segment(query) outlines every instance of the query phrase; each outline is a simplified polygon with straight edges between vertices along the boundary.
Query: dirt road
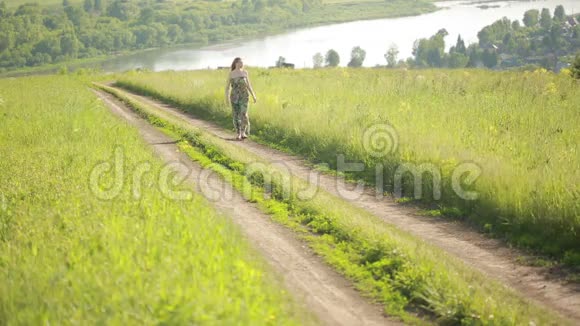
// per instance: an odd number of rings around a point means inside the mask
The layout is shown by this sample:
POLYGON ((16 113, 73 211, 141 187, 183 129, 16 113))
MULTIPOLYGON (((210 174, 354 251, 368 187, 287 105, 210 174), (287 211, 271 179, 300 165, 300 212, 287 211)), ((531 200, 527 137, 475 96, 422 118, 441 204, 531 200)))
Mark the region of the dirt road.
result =
MULTIPOLYGON (((308 249, 306 245, 299 241, 292 232, 275 223, 266 215, 236 192, 232 191, 231 195, 210 197, 214 206, 238 225, 250 242, 283 279, 286 287, 308 310, 312 311, 320 322, 327 325, 397 325, 401 323, 385 317, 380 306, 372 304, 360 296, 350 283, 324 263, 308 249)), ((95 91, 98 97, 117 115, 138 129, 144 140, 153 147, 155 152, 164 162, 171 163, 177 174, 187 177, 187 181, 199 192, 208 196, 217 189, 226 189, 231 186, 217 176, 203 169, 184 154, 180 152, 172 139, 139 117, 111 95, 100 91, 95 91)))
MULTIPOLYGON (((517 262, 522 253, 507 247, 504 243, 487 237, 459 223, 421 216, 415 209, 398 204, 388 197, 377 200, 373 189, 367 188, 362 195, 351 187, 341 186, 336 177, 319 173, 318 186, 328 192, 352 203, 383 219, 384 221, 410 233, 462 260, 466 264, 483 272, 490 277, 519 292, 525 297, 533 300, 540 304, 551 308, 574 320, 580 320, 580 286, 576 284, 567 284, 556 277, 551 277, 548 268, 525 266, 517 262)), ((284 162, 284 166, 295 176, 308 181, 313 168, 304 160, 246 139, 239 146, 273 162, 284 162)), ((143 96, 127 93, 136 100, 155 106, 183 119, 192 125, 224 139, 230 139, 234 137, 233 133, 214 124, 194 117, 180 110, 143 96)))

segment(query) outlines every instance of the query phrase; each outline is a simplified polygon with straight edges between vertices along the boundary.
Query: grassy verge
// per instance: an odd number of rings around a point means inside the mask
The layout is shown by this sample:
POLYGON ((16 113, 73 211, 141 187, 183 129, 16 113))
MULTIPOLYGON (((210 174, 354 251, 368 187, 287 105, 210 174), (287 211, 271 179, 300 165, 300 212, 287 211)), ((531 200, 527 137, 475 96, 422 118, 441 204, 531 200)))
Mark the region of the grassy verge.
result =
MULTIPOLYGON (((364 162, 365 170, 349 174, 372 184, 376 182, 375 166, 384 165, 384 191, 394 191, 397 172, 404 164, 418 168, 422 165, 432 167, 441 178, 438 188, 433 182, 435 173, 424 173, 420 189, 415 189, 413 176, 408 173, 402 177, 402 196, 413 197, 416 190, 424 190, 418 200, 438 209, 432 213, 467 220, 486 232, 506 238, 519 247, 532 249, 560 260, 571 266, 580 266, 580 224, 579 181, 578 159, 574 144, 580 143, 580 131, 575 126, 580 123, 575 108, 580 105, 580 93, 575 91, 578 85, 570 78, 540 71, 528 73, 469 70, 459 71, 443 70, 409 71, 368 69, 272 70, 255 69, 252 74, 254 86, 261 101, 250 109, 256 137, 274 147, 286 149, 303 156, 315 163, 327 163, 332 169, 337 169, 337 154, 344 154, 347 162, 364 162), (482 174, 470 185, 463 185, 464 189, 477 192, 477 200, 464 200, 454 189, 453 174, 463 165, 472 163, 482 174), (365 137, 373 126, 392 126, 393 133, 378 134, 379 145, 392 146, 392 140, 396 141, 395 150, 379 158, 365 146, 365 137), (435 199, 434 189, 441 191, 441 199, 435 199)), ((152 96, 208 120, 230 127, 230 109, 223 104, 223 73, 211 71, 124 74, 118 84, 139 93, 152 96)))
POLYGON ((72 77, 48 76, 0 81, 0 261, 0 325, 66 324, 193 324, 296 325, 309 321, 299 309, 232 223, 220 215, 200 196, 193 194, 181 200, 172 200, 166 191, 188 191, 183 187, 163 184, 159 177, 165 167, 134 129, 112 116, 83 83, 72 77), (102 172, 100 180, 90 178, 99 166, 102 172), (109 162, 111 170, 103 171, 103 162, 109 162))
POLYGON ((72 70, 78 71, 82 69, 89 70, 99 70, 94 66, 98 66, 98 64, 116 57, 112 55, 105 55, 101 56, 83 59, 78 59, 66 61, 66 62, 50 64, 40 66, 9 69, 4 71, 0 70, 0 78, 6 78, 19 77, 31 75, 45 75, 58 73, 61 74, 65 74, 72 70))
POLYGON ((230 143, 191 126, 186 122, 168 113, 140 102, 120 91, 103 86, 102 88, 121 99, 151 123, 180 140, 180 147, 193 159, 199 162, 206 168, 213 170, 235 186, 249 200, 255 202, 277 221, 297 231, 320 256, 355 283, 356 287, 366 295, 383 304, 388 314, 401 317, 404 321, 416 324, 434 322, 445 324, 480 324, 489 325, 543 323, 551 324, 568 323, 555 314, 533 304, 497 283, 466 267, 459 261, 411 236, 387 225, 375 217, 319 189, 314 198, 302 199, 298 193, 310 187, 305 182, 293 178, 284 172, 230 143), (262 167, 258 173, 254 173, 256 165, 262 167))

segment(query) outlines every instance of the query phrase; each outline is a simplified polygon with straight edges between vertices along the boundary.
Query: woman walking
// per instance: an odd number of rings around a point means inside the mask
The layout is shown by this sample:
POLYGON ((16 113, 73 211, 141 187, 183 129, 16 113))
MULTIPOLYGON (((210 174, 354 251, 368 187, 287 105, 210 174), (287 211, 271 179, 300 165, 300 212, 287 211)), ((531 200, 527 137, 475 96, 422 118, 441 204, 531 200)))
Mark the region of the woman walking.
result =
POLYGON ((243 69, 243 63, 240 57, 236 57, 232 63, 225 90, 225 95, 226 99, 232 107, 233 115, 233 121, 237 134, 236 140, 241 140, 247 138, 250 132, 250 125, 248 111, 249 94, 251 94, 255 104, 257 100, 249 80, 248 72, 243 69))

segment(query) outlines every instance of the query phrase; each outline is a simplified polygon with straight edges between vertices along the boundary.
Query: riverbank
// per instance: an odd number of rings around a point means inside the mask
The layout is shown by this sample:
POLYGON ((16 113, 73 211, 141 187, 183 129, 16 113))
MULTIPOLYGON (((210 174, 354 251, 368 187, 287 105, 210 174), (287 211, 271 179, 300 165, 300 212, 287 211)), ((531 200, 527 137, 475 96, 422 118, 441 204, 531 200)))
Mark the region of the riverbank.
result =
POLYGON ((65 71, 76 70, 82 68, 98 68, 97 64, 103 63, 116 58, 124 57, 159 49, 173 49, 185 47, 191 49, 192 47, 201 49, 206 47, 219 45, 224 43, 243 42, 258 37, 265 37, 279 34, 297 29, 363 20, 412 16, 416 16, 439 10, 434 1, 421 0, 416 2, 396 1, 386 3, 382 1, 370 1, 360 2, 352 1, 324 2, 321 6, 312 8, 308 11, 287 20, 281 20, 275 24, 265 21, 258 24, 245 24, 229 26, 222 26, 220 32, 208 29, 199 31, 200 36, 198 41, 167 45, 160 47, 149 47, 145 49, 121 51, 122 55, 106 55, 43 65, 13 69, 9 68, 0 73, 0 78, 21 76, 26 75, 55 73, 61 70, 65 71))

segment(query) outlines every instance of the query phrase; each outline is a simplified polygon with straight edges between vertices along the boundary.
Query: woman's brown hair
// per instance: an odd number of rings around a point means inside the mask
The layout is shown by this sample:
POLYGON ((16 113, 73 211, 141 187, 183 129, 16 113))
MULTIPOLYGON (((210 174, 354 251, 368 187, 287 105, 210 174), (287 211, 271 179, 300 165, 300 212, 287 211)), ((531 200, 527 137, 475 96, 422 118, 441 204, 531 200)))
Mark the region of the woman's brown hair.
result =
POLYGON ((236 57, 233 61, 231 65, 231 69, 232 71, 235 70, 237 62, 241 62, 242 61, 240 57, 236 57))

